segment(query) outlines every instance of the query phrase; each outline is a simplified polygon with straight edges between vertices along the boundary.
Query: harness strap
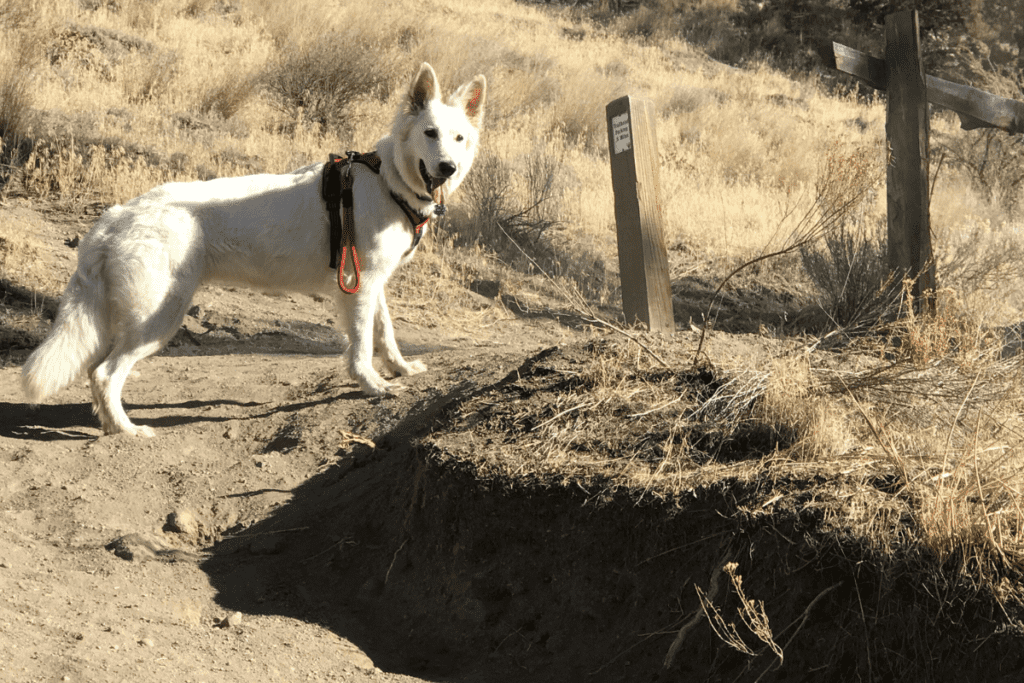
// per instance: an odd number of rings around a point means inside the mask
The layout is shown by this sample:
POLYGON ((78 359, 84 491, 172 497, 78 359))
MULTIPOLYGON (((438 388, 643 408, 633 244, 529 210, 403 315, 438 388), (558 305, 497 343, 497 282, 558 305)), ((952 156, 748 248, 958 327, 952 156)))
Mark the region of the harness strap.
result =
POLYGON ((328 163, 324 165, 322 173, 321 191, 322 197, 325 202, 330 222, 330 259, 329 266, 332 270, 338 267, 337 258, 341 240, 341 221, 339 213, 341 198, 341 173, 337 163, 341 158, 332 153, 329 157, 328 163))
MULTIPOLYGON (((382 161, 376 151, 364 154, 349 151, 344 158, 332 153, 322 172, 321 193, 327 208, 330 225, 330 253, 329 268, 338 270, 338 283, 341 290, 347 293, 359 292, 361 271, 355 241, 352 163, 361 163, 379 176, 382 161), (344 272, 348 249, 351 249, 355 280, 355 287, 349 288, 344 283, 344 272), (339 266, 338 253, 341 257, 339 266)), ((434 215, 443 216, 446 210, 443 190, 439 187, 431 194, 435 204, 433 213, 424 216, 414 209, 399 195, 392 191, 391 196, 406 216, 413 230, 413 240, 408 254, 417 247, 423 234, 423 229, 434 215)))

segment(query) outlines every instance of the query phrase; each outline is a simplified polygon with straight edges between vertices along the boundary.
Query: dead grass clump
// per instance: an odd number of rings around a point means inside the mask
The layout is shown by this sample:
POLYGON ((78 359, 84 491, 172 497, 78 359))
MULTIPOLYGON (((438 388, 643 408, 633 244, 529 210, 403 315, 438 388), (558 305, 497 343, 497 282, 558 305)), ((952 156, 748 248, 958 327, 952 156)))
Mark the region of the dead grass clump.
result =
POLYGON ((60 29, 46 47, 49 63, 70 80, 72 71, 97 74, 103 81, 114 81, 118 78, 117 68, 133 54, 147 55, 154 52, 154 44, 134 34, 101 27, 71 24, 60 29))
POLYGON ((6 39, 0 44, 0 191, 4 190, 16 170, 24 160, 31 144, 28 138, 33 117, 34 93, 45 42, 45 32, 32 24, 32 18, 21 15, 10 3, 4 3, 0 8, 0 30, 6 39))
MULTIPOLYGON (((802 387, 803 395, 785 382, 800 383, 801 379, 783 378, 769 390, 771 372, 740 369, 726 372, 705 368, 668 369, 633 342, 598 341, 546 351, 529 360, 505 382, 463 404, 450 429, 435 442, 435 456, 443 461, 453 460, 473 469, 481 479, 507 486, 569 484, 575 482, 598 497, 626 489, 657 497, 672 497, 712 478, 724 467, 753 473, 764 460, 817 457, 836 453, 843 445, 841 430, 813 410, 802 411, 789 401, 815 399, 802 387)), ((658 347, 659 354, 667 354, 669 347, 658 347)))
POLYGON ((200 97, 197 107, 200 113, 215 113, 223 119, 229 119, 242 109, 249 100, 255 96, 258 90, 257 79, 248 75, 228 74, 209 86, 200 97))
MULTIPOLYGON (((942 142, 943 152, 939 159, 944 159, 954 168, 962 172, 983 196, 1001 205, 1009 215, 1014 216, 1019 209, 1024 190, 1024 153, 1018 138, 1000 130, 990 128, 970 131, 956 131, 944 136, 938 136, 942 142)), ((1019 91, 1008 96, 1019 98, 1019 91)))
POLYGON ((157 51, 138 55, 122 63, 118 79, 121 83, 127 101, 136 104, 144 103, 161 98, 170 91, 179 69, 177 54, 167 51, 157 51))
POLYGON ((465 225, 463 238, 475 243, 483 243, 500 252, 508 252, 507 238, 511 237, 533 254, 547 260, 551 258, 553 234, 565 228, 563 200, 567 187, 564 164, 558 158, 539 153, 508 160, 485 150, 474 165, 474 172, 462 186, 462 197, 466 204, 467 218, 472 215, 472 226, 465 225))
POLYGON ((329 24, 313 32, 294 36, 291 41, 282 44, 277 56, 261 77, 263 85, 275 99, 276 104, 291 120, 304 119, 325 129, 336 129, 347 123, 351 125, 349 107, 358 98, 367 96, 385 102, 408 70, 407 58, 399 55, 400 47, 409 48, 415 41, 415 32, 412 27, 384 26, 369 13, 351 12, 333 25, 329 24))
POLYGON ((855 442, 843 410, 822 393, 811 371, 809 359, 805 356, 781 356, 770 361, 766 388, 755 405, 756 412, 765 423, 776 425, 776 431, 791 434, 791 443, 784 454, 786 458, 802 461, 835 461, 850 452, 855 442))
POLYGON ((318 40, 286 50, 276 64, 270 68, 263 78, 266 88, 274 96, 279 107, 292 121, 301 118, 325 129, 337 129, 346 119, 346 106, 361 94, 368 94, 385 99, 392 80, 378 69, 378 56, 337 36, 326 36, 318 40))
POLYGON ((21 178, 23 191, 30 196, 49 197, 68 207, 99 196, 105 199, 112 197, 129 198, 162 183, 173 180, 194 178, 198 171, 183 154, 165 160, 155 153, 132 149, 110 142, 82 142, 73 137, 62 137, 36 142, 27 160, 21 178))
POLYGON ((506 263, 523 272, 535 274, 539 271, 555 278, 566 278, 587 296, 601 299, 607 287, 604 261, 596 252, 565 234, 572 217, 569 199, 577 183, 571 168, 558 154, 539 145, 535 152, 510 158, 485 150, 476 159, 473 171, 460 188, 458 204, 452 207, 451 235, 455 243, 464 246, 482 245, 506 263))
POLYGON ((890 337, 877 352, 883 360, 851 373, 820 368, 816 373, 823 391, 851 400, 862 419, 861 442, 872 443, 893 478, 891 490, 902 507, 908 523, 876 528, 870 541, 886 555, 914 563, 937 584, 969 586, 974 591, 983 590, 1001 600, 1010 598, 1000 586, 1005 576, 1024 573, 1024 472, 1019 451, 1024 432, 1020 416, 1024 405, 1020 362, 1002 357, 1000 342, 959 313, 949 293, 940 292, 936 317, 907 316, 892 324, 890 337))
POLYGON ((994 226, 991 220, 974 217, 970 217, 955 229, 947 225, 934 226, 933 231, 935 241, 937 277, 940 284, 955 289, 964 297, 976 292, 1005 292, 1007 286, 1024 278, 1024 243, 1018 230, 1011 225, 994 226))
POLYGON ((625 37, 636 38, 656 44, 680 37, 692 44, 701 46, 710 56, 728 63, 737 63, 749 56, 752 50, 733 20, 742 4, 737 0, 658 0, 639 4, 620 2, 593 2, 584 10, 592 19, 601 23, 608 23, 615 32, 625 37))
POLYGON ((607 104, 629 92, 628 67, 619 61, 604 65, 602 73, 601 67, 588 63, 574 64, 562 74, 550 106, 550 131, 563 138, 566 147, 579 147, 593 154, 602 153, 607 150, 607 123, 605 119, 605 108, 607 104))

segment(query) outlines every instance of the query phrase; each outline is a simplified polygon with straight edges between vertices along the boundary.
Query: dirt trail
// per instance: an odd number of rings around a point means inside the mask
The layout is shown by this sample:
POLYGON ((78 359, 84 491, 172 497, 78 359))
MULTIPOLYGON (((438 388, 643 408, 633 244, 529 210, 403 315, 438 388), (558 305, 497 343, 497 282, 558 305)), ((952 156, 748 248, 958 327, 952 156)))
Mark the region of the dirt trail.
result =
MULTIPOLYGON (((156 428, 157 438, 100 437, 97 419, 91 414, 87 384, 81 380, 36 411, 25 405, 19 383, 18 350, 0 376, 0 681, 191 681, 420 680, 388 671, 410 669, 395 637, 367 628, 358 604, 344 605, 346 592, 330 585, 353 542, 344 529, 330 530, 331 543, 309 523, 361 492, 380 488, 392 465, 368 467, 355 454, 408 416, 429 414, 431 405, 458 388, 489 381, 514 367, 528 354, 572 332, 549 320, 525 321, 488 308, 496 304, 478 297, 462 323, 425 319, 399 295, 392 306, 403 350, 426 361, 430 372, 402 381, 406 389, 395 397, 371 402, 338 372, 341 347, 331 327, 329 305, 306 297, 269 297, 257 293, 210 288, 200 294, 182 332, 163 353, 140 363, 125 389, 125 406, 133 420, 156 428), (322 482, 319 499, 294 505, 293 490, 316 477, 322 482), (279 518, 253 536, 247 530, 285 507, 296 524, 279 518)), ((73 253, 62 242, 81 230, 82 221, 46 223, 56 266, 65 276, 74 265, 73 253)), ((387 456, 389 444, 378 444, 375 457, 387 456)))
MULTIPOLYGON (((433 351, 424 353, 415 336, 401 335, 400 342, 431 366, 431 372, 404 382, 407 388, 399 397, 370 402, 345 381, 336 382, 337 356, 288 353, 281 334, 221 344, 177 348, 139 364, 140 376, 130 381, 124 397, 129 415, 159 432, 155 440, 100 436, 82 381, 60 395, 59 402, 30 411, 19 395, 18 367, 0 369, 0 589, 0 679, 18 681, 370 680, 381 680, 377 660, 403 661, 391 638, 362 627, 357 612, 339 611, 320 572, 344 555, 345 537, 326 547, 310 546, 308 526, 274 528, 249 538, 245 530, 292 500, 292 490, 319 473, 329 473, 321 514, 344 499, 346 474, 359 464, 350 452, 364 439, 373 439, 411 411, 420 414, 442 395, 467 382, 477 383, 512 367, 523 352, 524 328, 517 322, 512 345, 488 341, 484 351, 439 349, 432 337, 433 351), (238 548, 212 563, 203 551, 216 540, 238 548), (217 626, 219 621, 242 609, 241 625, 217 626), (185 518, 178 530, 167 520, 174 512, 185 518), (113 540, 128 537, 123 548, 107 548, 113 540), (308 575, 308 583, 295 580, 296 573, 308 575)), ((556 330, 530 326, 531 346, 556 330)), ((362 486, 373 488, 386 472, 379 466, 362 486)), ((382 680, 416 680, 389 674, 382 680)))

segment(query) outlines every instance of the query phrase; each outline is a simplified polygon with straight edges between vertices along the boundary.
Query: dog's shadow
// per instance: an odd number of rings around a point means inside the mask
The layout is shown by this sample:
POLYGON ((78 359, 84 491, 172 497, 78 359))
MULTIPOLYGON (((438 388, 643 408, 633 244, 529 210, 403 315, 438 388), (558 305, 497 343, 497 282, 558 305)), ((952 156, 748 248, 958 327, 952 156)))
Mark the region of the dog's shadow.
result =
MULTIPOLYGON (((26 403, 0 403, 0 437, 22 440, 46 441, 95 439, 102 435, 97 417, 93 414, 91 403, 85 403, 33 406, 26 403)), ((160 429, 205 422, 213 423, 264 418, 274 414, 293 412, 339 400, 351 400, 365 398, 357 389, 311 401, 277 404, 263 411, 255 412, 251 410, 272 404, 255 401, 241 401, 226 399, 206 401, 193 400, 177 403, 125 404, 125 409, 131 413, 150 410, 173 411, 177 413, 148 418, 131 416, 133 423, 160 429), (204 409, 227 406, 243 409, 232 415, 216 415, 204 414, 204 409)))
POLYGON ((96 438, 100 433, 97 418, 93 415, 90 403, 33 406, 25 403, 10 403, 0 402, 0 437, 23 440, 44 441, 67 440, 83 440, 96 438))

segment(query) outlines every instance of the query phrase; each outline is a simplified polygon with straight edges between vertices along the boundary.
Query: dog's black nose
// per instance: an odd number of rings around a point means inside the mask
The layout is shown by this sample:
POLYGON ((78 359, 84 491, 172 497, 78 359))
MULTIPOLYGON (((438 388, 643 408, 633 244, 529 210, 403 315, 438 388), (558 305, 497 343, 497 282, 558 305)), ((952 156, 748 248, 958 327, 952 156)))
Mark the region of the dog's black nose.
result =
POLYGON ((439 162, 438 169, 440 174, 446 178, 450 178, 455 173, 457 169, 456 165, 450 162, 439 162))

